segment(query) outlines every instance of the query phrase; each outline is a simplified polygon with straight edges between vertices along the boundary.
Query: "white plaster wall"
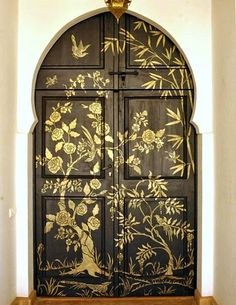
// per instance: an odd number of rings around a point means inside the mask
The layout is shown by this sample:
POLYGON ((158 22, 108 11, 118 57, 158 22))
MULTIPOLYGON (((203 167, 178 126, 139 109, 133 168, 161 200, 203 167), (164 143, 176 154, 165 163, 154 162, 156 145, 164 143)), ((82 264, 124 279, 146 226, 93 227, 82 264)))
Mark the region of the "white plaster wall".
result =
POLYGON ((231 305, 236 304, 236 229, 235 221, 236 217, 236 130, 235 122, 236 122, 236 43, 235 0, 214 0, 213 10, 214 42, 214 100, 215 132, 215 149, 216 157, 215 162, 216 184, 216 190, 215 245, 215 275, 214 296, 220 305, 231 305))
MULTIPOLYGON (((32 152, 28 147, 28 134, 35 119, 32 106, 34 85, 37 70, 46 52, 62 31, 68 28, 68 23, 75 23, 84 18, 91 15, 91 11, 104 8, 104 0, 19 0, 19 23, 18 80, 17 145, 16 149, 18 158, 16 178, 17 206, 17 292, 18 296, 27 296, 33 288, 32 281, 32 232, 31 228, 32 212, 31 181, 32 177, 30 160, 32 152)), ((172 35, 184 52, 192 68, 196 83, 197 105, 193 120, 198 126, 202 141, 203 149, 198 167, 206 166, 199 181, 202 191, 199 197, 200 214, 198 219, 203 220, 199 237, 199 253, 202 258, 199 262, 198 287, 203 295, 213 295, 213 263, 211 254, 213 247, 213 193, 214 189, 212 164, 207 162, 209 153, 213 155, 212 148, 212 121, 212 67, 211 54, 212 50, 211 13, 211 0, 184 0, 178 1, 168 0, 164 1, 158 0, 133 0, 131 11, 149 18, 153 22, 160 25, 172 35)))
POLYGON ((15 152, 16 112, 16 95, 17 39, 17 1, 11 0, 0 0, 0 117, 0 205, 0 305, 9 305, 16 295, 15 252, 15 218, 9 219, 8 214, 10 208, 14 208, 15 204, 14 180, 15 168, 15 152))

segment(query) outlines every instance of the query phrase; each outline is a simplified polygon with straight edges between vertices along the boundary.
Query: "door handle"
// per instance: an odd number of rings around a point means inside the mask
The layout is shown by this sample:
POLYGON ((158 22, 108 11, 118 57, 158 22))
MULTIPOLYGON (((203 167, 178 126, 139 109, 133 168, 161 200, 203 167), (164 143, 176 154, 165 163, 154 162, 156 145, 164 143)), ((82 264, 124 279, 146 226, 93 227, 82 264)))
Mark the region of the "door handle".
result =
POLYGON ((111 71, 110 70, 109 75, 116 75, 121 76, 132 75, 136 75, 136 76, 140 73, 136 70, 132 71, 118 71, 120 72, 111 71))

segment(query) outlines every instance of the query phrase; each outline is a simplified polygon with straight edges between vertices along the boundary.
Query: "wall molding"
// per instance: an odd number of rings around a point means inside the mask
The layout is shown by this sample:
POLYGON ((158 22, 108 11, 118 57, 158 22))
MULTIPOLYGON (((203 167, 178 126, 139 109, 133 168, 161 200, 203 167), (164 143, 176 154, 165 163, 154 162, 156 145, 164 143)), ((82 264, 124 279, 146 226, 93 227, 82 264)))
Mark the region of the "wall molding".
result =
POLYGON ((30 295, 28 296, 30 297, 16 297, 14 301, 10 304, 13 305, 34 305, 36 300, 36 291, 32 291, 30 295))
POLYGON ((199 290, 196 289, 195 292, 195 299, 196 305, 218 305, 214 298, 212 296, 202 297, 199 291, 199 290))

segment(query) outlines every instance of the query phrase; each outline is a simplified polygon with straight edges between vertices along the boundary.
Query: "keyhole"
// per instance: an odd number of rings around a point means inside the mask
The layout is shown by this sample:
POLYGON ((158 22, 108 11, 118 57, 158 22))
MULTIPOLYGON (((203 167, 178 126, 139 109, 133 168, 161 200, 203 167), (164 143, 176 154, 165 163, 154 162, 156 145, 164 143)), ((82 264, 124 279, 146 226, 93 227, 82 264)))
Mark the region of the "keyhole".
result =
POLYGON ((123 74, 121 75, 122 87, 125 87, 125 81, 126 77, 125 74, 123 74))

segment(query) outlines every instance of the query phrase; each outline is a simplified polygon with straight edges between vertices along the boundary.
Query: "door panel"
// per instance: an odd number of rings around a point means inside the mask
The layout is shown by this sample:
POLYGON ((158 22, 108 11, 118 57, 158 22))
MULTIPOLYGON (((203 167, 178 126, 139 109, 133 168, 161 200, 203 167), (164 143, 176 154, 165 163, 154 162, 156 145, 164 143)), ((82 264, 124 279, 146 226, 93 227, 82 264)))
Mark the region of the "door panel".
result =
POLYGON ((131 15, 125 14, 118 25, 111 14, 103 13, 88 19, 72 27, 61 36, 49 52, 42 65, 37 78, 35 101, 38 122, 34 132, 35 154, 36 162, 34 190, 35 198, 35 288, 39 296, 59 296, 92 297, 179 295, 193 295, 195 286, 196 253, 195 246, 195 212, 196 174, 195 131, 190 122, 193 109, 193 85, 190 71, 181 53, 175 45, 163 32, 131 15))
POLYGON ((110 208, 107 204, 108 199, 106 195, 107 191, 112 192, 113 178, 106 169, 111 164, 109 156, 106 151, 113 136, 113 128, 112 95, 106 98, 97 96, 96 92, 79 92, 69 101, 62 92, 50 90, 37 92, 36 99, 36 109, 38 117, 41 118, 35 130, 36 152, 36 178, 35 182, 36 192, 35 220, 36 230, 37 283, 38 295, 50 295, 67 296, 84 295, 84 291, 89 290, 89 296, 113 295, 112 284, 113 230, 113 224, 110 217, 110 208))
MULTIPOLYGON (((129 134, 126 136, 130 138, 124 147, 125 160, 131 157, 135 159, 130 163, 125 163, 125 175, 126 179, 130 179, 139 177, 147 178, 151 170, 154 177, 155 176, 161 176, 169 179, 173 174, 174 170, 170 170, 177 163, 177 159, 172 160, 169 156, 175 152, 172 148, 172 144, 170 140, 175 136, 184 141, 184 127, 181 123, 174 125, 171 124, 175 121, 169 115, 174 114, 177 116, 180 111, 186 104, 186 98, 180 97, 169 97, 165 99, 151 94, 134 96, 134 92, 132 92, 132 96, 124 96, 124 114, 125 130, 129 134)), ((181 145, 178 150, 175 156, 180 160, 186 163, 185 145, 181 145)), ((186 112, 184 112, 183 116, 180 120, 186 121, 186 112)), ((176 173, 175 176, 181 178, 180 174, 176 173)))
POLYGON ((104 65, 104 53, 101 52, 102 47, 102 43, 104 40, 105 30, 104 17, 103 15, 99 15, 92 18, 90 18, 79 23, 80 24, 72 27, 62 35, 60 39, 55 43, 54 47, 49 52, 43 63, 42 67, 56 67, 60 66, 66 67, 79 68, 88 67, 101 69, 104 65), (90 33, 88 37, 88 32, 90 33))
POLYGON ((120 255, 123 259, 120 265, 120 294, 124 296, 145 295, 156 295, 164 293, 180 295, 191 294, 191 286, 194 282, 194 232, 195 222, 193 205, 195 184, 194 175, 195 167, 194 134, 189 122, 191 110, 188 91, 184 91, 181 96, 173 94, 169 97, 163 97, 155 92, 137 91, 127 91, 121 90, 119 104, 119 127, 120 151, 120 163, 118 168, 119 178, 120 198, 118 210, 119 228, 119 241, 120 255))

